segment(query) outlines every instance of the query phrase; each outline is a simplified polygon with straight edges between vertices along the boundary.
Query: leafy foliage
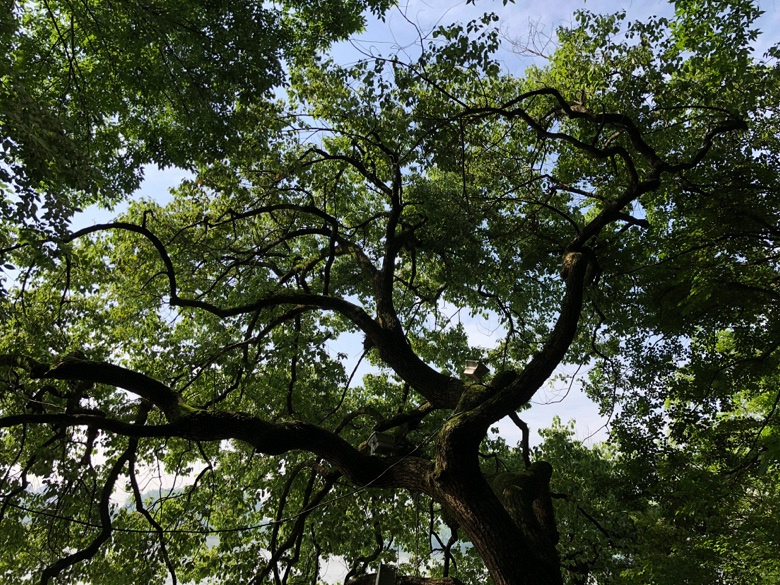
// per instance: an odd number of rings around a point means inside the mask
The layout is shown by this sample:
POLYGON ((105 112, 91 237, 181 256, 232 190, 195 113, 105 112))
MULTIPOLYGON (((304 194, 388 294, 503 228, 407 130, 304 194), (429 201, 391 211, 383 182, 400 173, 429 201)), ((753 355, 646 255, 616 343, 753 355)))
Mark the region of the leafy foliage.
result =
POLYGON ((284 81, 283 65, 304 58, 363 27, 363 10, 381 13, 389 7, 385 1, 279 2, 272 5, 255 2, 170 2, 106 2, 40 1, 7 2, 0 25, 0 38, 5 55, 1 71, 0 107, 3 139, 0 181, 15 198, 4 203, 3 217, 42 221, 45 226, 62 229, 75 208, 95 202, 112 204, 138 187, 144 164, 190 168, 198 163, 226 156, 239 143, 245 126, 264 123, 263 105, 270 101, 272 90, 284 81))
POLYGON ((7 202, 3 260, 20 269, 0 301, 0 543, 1 576, 78 583, 114 575, 123 582, 318 583, 325 562, 340 560, 356 584, 380 561, 443 581, 512 583, 748 583, 777 574, 778 369, 777 293, 778 175, 776 49, 759 59, 751 55, 757 7, 737 2, 677 2, 675 18, 627 24, 624 16, 581 13, 548 62, 520 77, 502 72, 495 15, 438 29, 415 59, 375 55, 344 66, 316 52, 359 26, 364 8, 383 9, 385 4, 121 5, 19 4, 2 30, 14 60, 4 74, 3 99, 27 92, 40 108, 4 109, 5 181, 17 200, 7 202), (509 447, 489 430, 506 415, 528 433, 518 414, 546 381, 562 364, 588 365, 587 391, 611 417, 611 443, 588 449, 560 424, 547 431, 535 452, 509 447), (66 221, 75 205, 129 194, 145 162, 193 168, 168 203, 134 200, 116 221, 69 232, 66 221), (497 319, 504 337, 492 349, 474 348, 452 309, 497 319), (475 383, 462 378, 463 363, 479 355, 497 374, 475 383), (287 95, 272 103, 270 90, 281 82, 281 62, 288 63, 287 95), (370 452, 371 433, 384 433, 392 452, 370 452), (29 228, 41 200, 45 206, 42 231, 29 228), (345 353, 356 353, 373 368, 362 372, 345 353))

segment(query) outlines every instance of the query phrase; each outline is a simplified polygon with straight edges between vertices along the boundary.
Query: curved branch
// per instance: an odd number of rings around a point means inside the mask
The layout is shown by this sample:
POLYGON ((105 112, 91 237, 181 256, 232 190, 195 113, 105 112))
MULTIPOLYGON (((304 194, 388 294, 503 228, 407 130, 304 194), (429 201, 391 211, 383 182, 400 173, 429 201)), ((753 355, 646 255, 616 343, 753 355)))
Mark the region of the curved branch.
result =
POLYGON ((129 459, 131 448, 128 448, 113 465, 101 494, 100 507, 101 531, 87 547, 60 559, 45 568, 41 575, 40 585, 45 585, 67 568, 79 562, 93 557, 99 549, 110 537, 112 533, 110 510, 110 499, 115 484, 122 469, 129 459))
POLYGON ((404 425, 408 425, 412 428, 416 428, 425 416, 434 410, 432 403, 425 403, 410 412, 403 412, 386 420, 380 420, 374 427, 374 431, 384 431, 404 425))
MULTIPOLYGON (((368 182, 379 190, 390 199, 390 210, 385 232, 385 252, 381 270, 372 272, 374 293, 377 313, 377 320, 384 329, 395 329, 399 327, 399 320, 393 304, 393 288, 396 258, 402 244, 396 233, 403 208, 401 199, 403 180, 401 166, 396 153, 377 142, 376 146, 389 159, 393 174, 391 186, 389 186, 359 160, 353 157, 341 154, 333 154, 319 148, 313 148, 308 152, 312 152, 323 158, 319 160, 335 160, 345 162, 355 168, 368 182)), ((362 265, 368 260, 359 256, 358 261, 362 265)))
POLYGON ((160 425, 135 424, 92 414, 30 414, 12 415, 0 418, 0 428, 29 424, 55 424, 63 426, 84 426, 131 437, 177 437, 197 441, 238 440, 251 446, 260 454, 279 455, 296 450, 308 451, 327 461, 342 473, 348 480, 357 485, 380 487, 400 487, 428 493, 433 489, 429 481, 430 462, 415 457, 383 458, 367 455, 335 433, 311 424, 299 421, 272 423, 244 413, 212 412, 202 411, 179 416, 174 422, 160 425))
MULTIPOLYGON (((329 153, 319 148, 311 148, 308 152, 315 153, 321 157, 320 161, 325 160, 334 160, 348 163, 354 168, 376 188, 388 196, 392 196, 392 188, 387 186, 378 176, 367 168, 361 161, 349 156, 329 153)), ((317 162, 316 160, 311 163, 317 162)))
POLYGON ((180 395, 164 384, 146 375, 106 362, 96 362, 72 357, 68 357, 52 366, 45 364, 27 356, 9 355, 0 355, 0 365, 24 368, 33 379, 48 379, 80 381, 110 385, 132 392, 160 408, 169 420, 173 421, 181 414, 182 410, 188 408, 180 395))
POLYGON ((67 239, 67 241, 72 241, 86 235, 111 229, 118 229, 133 232, 142 235, 153 244, 165 266, 169 284, 170 294, 172 298, 176 296, 177 287, 174 268, 172 262, 165 246, 159 238, 150 230, 144 226, 139 225, 127 222, 113 222, 105 224, 98 224, 84 228, 72 233, 67 239))
MULTIPOLYGON (((652 165, 653 169, 647 179, 629 186, 621 197, 617 198, 586 225, 581 232, 572 242, 570 247, 576 249, 584 245, 601 231, 608 224, 616 220, 626 220, 626 215, 622 211, 628 204, 637 199, 643 194, 657 189, 660 185, 661 176, 665 173, 678 173, 693 168, 701 162, 712 148, 715 138, 722 134, 748 128, 743 120, 736 119, 728 120, 709 131, 705 137, 702 145, 690 161, 673 164, 663 161, 653 152, 648 158, 652 165)), ((643 143, 638 129, 632 124, 632 133, 637 133, 640 137, 636 138, 637 143, 643 143)))
POLYGON ((566 292, 558 319, 549 337, 541 350, 535 354, 513 382, 484 399, 478 406, 457 415, 450 424, 445 426, 441 434, 438 459, 441 465, 446 461, 458 461, 452 453, 465 450, 466 445, 474 450, 491 424, 526 404, 553 372, 563 359, 576 334, 583 303, 583 295, 589 261, 586 254, 579 252, 568 252, 564 257, 564 276, 566 280, 566 292))
POLYGON ((165 535, 163 527, 155 520, 144 504, 142 495, 135 471, 135 454, 134 452, 128 462, 128 473, 135 503, 136 511, 140 513, 152 527, 158 539, 160 546, 160 554, 167 569, 171 580, 171 585, 178 585, 178 580, 175 568, 171 561, 165 539, 165 535))
MULTIPOLYGON (((458 380, 441 374, 423 362, 411 349, 392 308, 391 295, 376 291, 379 314, 376 321, 364 309, 344 299, 323 295, 296 292, 272 294, 247 304, 225 308, 203 300, 179 297, 173 263, 163 243, 146 227, 123 222, 93 225, 69 236, 74 239, 90 233, 111 229, 120 229, 137 233, 147 238, 154 245, 164 264, 169 284, 169 302, 171 306, 186 307, 203 310, 222 318, 234 317, 268 308, 289 305, 337 312, 364 332, 377 348, 382 359, 405 381, 436 406, 450 408, 455 407, 464 387, 458 380)), ((375 269, 368 259, 358 260, 364 268, 374 274, 375 281, 383 281, 383 272, 375 269)), ((176 402, 168 401, 166 415, 175 417, 180 400, 176 395, 176 402)), ((162 406, 153 398, 141 395, 162 406)))
POLYGON ((672 163, 663 160, 645 139, 643 132, 628 115, 617 113, 593 113, 580 104, 569 104, 558 90, 546 87, 524 93, 498 106, 466 107, 456 118, 481 117, 492 115, 521 119, 540 137, 567 142, 598 160, 617 156, 623 161, 630 175, 630 182, 623 195, 613 202, 586 226, 572 242, 572 248, 576 249, 585 244, 596 235, 609 223, 616 219, 625 206, 643 194, 658 188, 663 173, 678 173, 693 168, 703 160, 711 149, 717 136, 730 132, 748 129, 745 121, 725 112, 728 118, 707 132, 700 147, 688 161, 672 163), (560 113, 571 119, 584 119, 600 126, 609 125, 625 133, 631 145, 649 166, 650 172, 641 181, 636 162, 629 151, 625 147, 618 145, 601 147, 584 142, 569 134, 562 132, 551 132, 518 104, 536 96, 548 96, 555 100, 560 113))
POLYGON ((583 108, 570 105, 556 89, 546 87, 524 93, 498 106, 465 107, 457 117, 473 117, 482 118, 489 115, 494 115, 521 119, 541 138, 547 138, 570 143, 576 148, 598 159, 604 159, 616 156, 623 160, 628 169, 634 184, 638 183, 638 175, 634 161, 627 150, 619 145, 602 148, 582 141, 567 133, 550 131, 523 108, 518 106, 522 102, 538 96, 549 96, 555 100, 561 112, 570 119, 585 118, 601 124, 608 123, 619 126, 627 131, 634 147, 654 166, 660 160, 652 149, 644 141, 640 132, 629 118, 621 114, 606 114, 594 115, 583 108))
POLYGON ((294 515, 294 524, 287 537, 282 543, 277 544, 284 509, 293 483, 298 473, 307 464, 303 463, 292 470, 282 494, 270 541, 271 557, 267 562, 265 568, 259 571, 250 583, 254 585, 265 583, 268 575, 272 570, 276 571, 278 563, 289 549, 295 549, 293 559, 288 559, 288 565, 294 565, 297 559, 307 519, 322 503, 325 497, 329 494, 341 474, 332 472, 324 476, 324 486, 314 494, 314 482, 318 474, 313 471, 308 481, 302 497, 301 511, 294 515))
POLYGON ((566 292, 558 319, 549 338, 540 351, 534 355, 515 381, 499 392, 480 409, 480 416, 492 419, 489 424, 502 417, 508 412, 514 412, 530 400, 533 395, 550 376, 564 357, 576 334, 583 303, 583 296, 589 262, 587 255, 581 252, 568 252, 564 258, 564 275, 566 279, 566 292))
POLYGON ((229 308, 224 308, 202 300, 183 298, 179 296, 174 266, 165 246, 155 234, 145 227, 125 222, 116 222, 105 224, 99 224, 74 232, 69 239, 75 239, 87 234, 113 229, 120 229, 140 234, 149 240, 156 249, 164 265, 169 284, 170 306, 197 308, 204 310, 222 318, 231 317, 253 312, 261 309, 283 305, 308 305, 337 312, 343 315, 368 334, 370 329, 377 326, 367 313, 358 306, 341 299, 320 295, 291 293, 271 295, 251 303, 229 308))

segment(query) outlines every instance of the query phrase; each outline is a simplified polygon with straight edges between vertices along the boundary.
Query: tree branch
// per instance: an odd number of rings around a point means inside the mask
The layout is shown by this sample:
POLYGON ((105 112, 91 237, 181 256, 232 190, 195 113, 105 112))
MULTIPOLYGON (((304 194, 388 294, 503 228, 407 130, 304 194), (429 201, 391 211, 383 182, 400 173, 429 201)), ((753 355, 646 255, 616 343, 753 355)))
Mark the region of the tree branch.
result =
POLYGON ((52 366, 43 363, 26 356, 10 355, 0 355, 0 366, 19 367, 28 371, 31 378, 38 379, 72 380, 111 385, 131 392, 159 407, 170 421, 176 420, 182 411, 182 407, 188 408, 180 395, 164 384, 146 375, 106 362, 97 362, 71 357, 66 358, 52 366))
MULTIPOLYGON (((47 585, 51 579, 56 578, 62 571, 75 564, 93 557, 104 543, 111 537, 112 529, 110 506, 110 500, 113 494, 114 487, 123 467, 130 461, 137 447, 137 439, 131 439, 128 446, 111 467, 102 491, 99 506, 101 530, 91 543, 86 547, 58 560, 44 569, 41 575, 40 585, 47 585)), ((136 424, 141 425, 145 421, 149 411, 148 406, 142 406, 136 417, 136 424)))
POLYGON ((586 254, 579 252, 568 252, 564 258, 564 275, 566 279, 566 292, 558 319, 550 336, 540 351, 536 353, 514 381, 489 398, 477 408, 464 414, 470 420, 469 426, 473 425, 481 437, 490 425, 511 412, 515 412, 523 405, 528 402, 563 359, 576 334, 583 303, 583 294, 589 260, 586 254))
POLYGON ((130 437, 178 437, 196 441, 238 440, 252 446, 257 452, 269 455, 279 455, 296 450, 308 451, 330 463, 354 484, 375 487, 398 487, 429 493, 432 488, 429 482, 430 462, 413 456, 381 458, 365 454, 334 433, 314 425, 299 421, 271 423, 245 413, 212 412, 200 411, 191 414, 181 415, 173 422, 160 425, 135 424, 92 414, 30 414, 12 415, 0 418, 0 428, 29 424, 54 424, 64 426, 84 426, 130 437))

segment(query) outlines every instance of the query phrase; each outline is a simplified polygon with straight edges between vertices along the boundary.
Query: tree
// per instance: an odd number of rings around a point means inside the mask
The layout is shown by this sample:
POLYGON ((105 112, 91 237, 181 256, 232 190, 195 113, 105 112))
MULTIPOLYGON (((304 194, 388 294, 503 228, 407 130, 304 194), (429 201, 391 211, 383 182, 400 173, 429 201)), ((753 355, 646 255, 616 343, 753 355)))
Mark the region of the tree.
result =
MULTIPOLYGON (((177 153, 198 170, 167 205, 141 200, 111 224, 33 233, 23 224, 3 253, 20 271, 2 303, 2 480, 0 569, 7 578, 66 581, 177 582, 317 583, 323 559, 342 555, 354 582, 363 582, 369 565, 408 554, 402 575, 427 570, 447 583, 479 581, 488 573, 496 585, 670 578, 649 544, 667 538, 651 521, 679 514, 681 493, 706 501, 697 484, 716 485, 725 472, 736 474, 728 510, 709 509, 717 529, 700 528, 697 509, 674 535, 693 527, 730 550, 739 547, 732 533, 760 534, 742 521, 748 496, 765 495, 767 510, 777 506, 777 289, 777 50, 760 61, 750 54, 758 10, 748 2, 677 2, 676 19, 624 24, 624 17, 581 14, 575 27, 563 31, 549 65, 517 78, 500 70, 495 16, 439 28, 415 59, 371 55, 346 67, 307 51, 290 66, 287 102, 237 100, 203 120, 206 136, 225 115, 231 121, 223 149, 182 150, 197 135, 161 145, 160 162, 177 153), (567 362, 590 366, 589 391, 613 417, 613 447, 585 453, 558 429, 537 452, 507 448, 489 429, 506 415, 524 427, 518 415, 546 380, 567 362), (496 316, 507 333, 494 350, 474 348, 447 308, 496 316), (357 336, 373 369, 357 382, 337 349, 357 336), (461 375, 466 358, 486 361, 496 374, 473 383, 461 375), (585 503, 570 492, 587 477, 593 496, 585 503), (371 454, 373 432, 391 443, 371 454)), ((742 573, 711 559, 709 575, 750 575, 746 549, 731 557, 742 573)))
POLYGON ((556 516, 561 537, 559 549, 565 576, 570 583, 734 583, 776 582, 780 571, 774 549, 778 534, 777 511, 779 504, 775 471, 762 469, 750 459, 749 443, 759 434, 755 422, 731 414, 723 417, 708 436, 707 445, 690 440, 684 444, 667 437, 660 440, 658 452, 648 461, 626 449, 623 453, 612 446, 600 445, 589 449, 573 438, 573 429, 559 426, 542 432, 546 439, 534 456, 550 461, 556 471, 551 487, 556 503, 556 516))
POLYGON ((343 39, 363 26, 364 10, 382 14, 390 4, 384 0, 283 1, 271 5, 260 2, 222 2, 153 0, 145 3, 73 2, 69 0, 23 1, 6 0, 0 22, 0 42, 5 54, 0 69, 0 127, 2 131, 0 185, 15 198, 3 201, 2 216, 49 229, 64 229, 73 209, 96 202, 112 204, 131 193, 142 179, 144 165, 191 167, 227 155, 240 140, 242 127, 260 122, 252 111, 258 104, 267 102, 284 78, 283 67, 343 39))

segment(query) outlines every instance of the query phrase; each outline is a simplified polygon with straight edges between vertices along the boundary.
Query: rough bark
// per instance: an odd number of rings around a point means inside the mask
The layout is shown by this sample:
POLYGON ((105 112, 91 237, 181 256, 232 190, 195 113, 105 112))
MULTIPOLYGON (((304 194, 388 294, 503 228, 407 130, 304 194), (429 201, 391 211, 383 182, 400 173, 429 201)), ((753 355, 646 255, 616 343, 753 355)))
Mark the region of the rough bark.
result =
POLYGON ((552 474, 552 466, 546 462, 536 462, 526 471, 514 473, 503 473, 490 478, 489 482, 493 490, 523 534, 525 540, 530 546, 536 557, 546 564, 555 565, 559 563, 556 547, 559 537, 555 521, 549 485, 552 474))
MULTIPOLYGON (((555 528, 551 512, 544 503, 549 475, 544 470, 523 488, 516 487, 525 483, 525 477, 506 480, 494 490, 475 465, 470 473, 464 473, 465 465, 457 473, 449 472, 438 477, 439 496, 450 514, 467 534, 483 560, 496 585, 560 585, 562 581, 559 561, 554 541, 555 528), (540 521, 540 517, 545 517, 544 524, 540 521)), ((469 465, 465 457, 462 462, 469 465)))

